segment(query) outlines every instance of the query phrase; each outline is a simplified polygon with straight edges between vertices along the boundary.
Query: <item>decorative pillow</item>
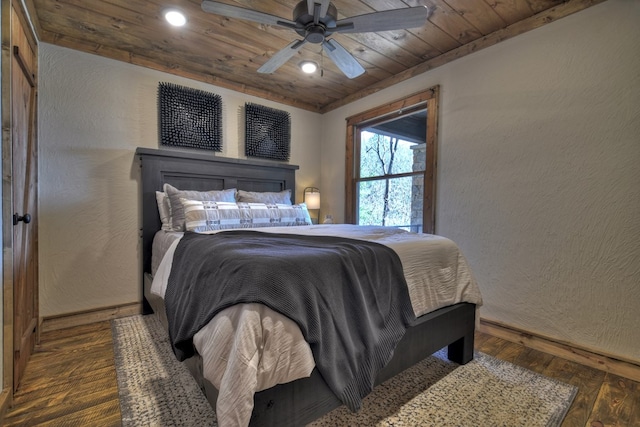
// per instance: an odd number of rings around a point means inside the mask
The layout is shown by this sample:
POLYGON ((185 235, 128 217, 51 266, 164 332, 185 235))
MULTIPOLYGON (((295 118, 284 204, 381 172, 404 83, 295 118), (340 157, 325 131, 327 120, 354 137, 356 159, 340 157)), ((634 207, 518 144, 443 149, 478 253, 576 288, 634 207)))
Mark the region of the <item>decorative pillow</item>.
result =
POLYGON ((165 192, 156 191, 156 196, 158 207, 159 214, 161 221, 162 225, 161 229, 165 231, 172 231, 171 224, 170 209, 169 204, 169 200, 165 192))
POLYGON ((172 231, 185 231, 185 220, 183 207, 180 199, 185 198, 191 200, 222 201, 220 202, 235 202, 236 192, 235 188, 224 190, 214 190, 205 192, 188 190, 179 190, 169 184, 164 183, 164 190, 169 200, 171 227, 172 231))
POLYGON ((252 192, 240 190, 239 189, 237 194, 238 202, 255 203, 279 204, 292 205, 291 200, 291 190, 287 189, 279 192, 252 192))
POLYGON ((308 211, 305 204, 293 205, 278 204, 248 203, 241 202, 236 203, 190 200, 182 198, 182 202, 185 214, 186 230, 198 232, 239 228, 252 228, 282 226, 300 226, 312 224, 308 211))

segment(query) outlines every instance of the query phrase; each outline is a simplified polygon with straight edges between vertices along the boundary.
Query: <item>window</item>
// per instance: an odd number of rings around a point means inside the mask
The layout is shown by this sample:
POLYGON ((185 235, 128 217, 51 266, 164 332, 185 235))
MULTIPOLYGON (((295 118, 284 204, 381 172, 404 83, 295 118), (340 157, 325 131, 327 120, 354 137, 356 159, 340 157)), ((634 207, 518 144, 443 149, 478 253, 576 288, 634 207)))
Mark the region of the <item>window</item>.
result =
POLYGON ((364 225, 374 225, 395 226, 416 232, 435 233, 434 205, 435 195, 435 145, 436 135, 438 86, 425 91, 357 115, 347 119, 347 158, 346 171, 347 183, 346 222, 364 225))

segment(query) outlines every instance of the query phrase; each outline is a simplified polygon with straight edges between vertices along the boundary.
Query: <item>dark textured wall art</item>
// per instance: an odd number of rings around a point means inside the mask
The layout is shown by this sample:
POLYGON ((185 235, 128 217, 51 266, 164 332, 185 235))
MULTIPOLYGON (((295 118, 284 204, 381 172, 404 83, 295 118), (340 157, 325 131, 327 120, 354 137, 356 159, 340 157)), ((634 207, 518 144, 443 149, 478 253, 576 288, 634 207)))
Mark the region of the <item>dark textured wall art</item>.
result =
POLYGON ((245 156, 259 157, 277 160, 289 160, 290 152, 291 126, 289 112, 270 108, 255 104, 247 103, 245 105, 246 122, 245 135, 245 156))
POLYGON ((159 131, 161 145, 165 145, 204 149, 218 151, 222 151, 222 101, 221 96, 203 91, 184 87, 174 84, 160 82, 158 90, 159 131))

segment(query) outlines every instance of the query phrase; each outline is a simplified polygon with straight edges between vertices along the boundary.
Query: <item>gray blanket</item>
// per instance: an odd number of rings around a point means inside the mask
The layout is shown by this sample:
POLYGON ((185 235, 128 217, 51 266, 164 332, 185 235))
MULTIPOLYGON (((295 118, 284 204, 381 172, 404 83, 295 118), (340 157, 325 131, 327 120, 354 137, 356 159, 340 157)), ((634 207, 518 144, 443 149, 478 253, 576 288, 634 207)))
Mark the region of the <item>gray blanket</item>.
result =
POLYGON ((262 303, 294 320, 299 326, 312 351, 317 368, 336 396, 354 412, 360 408, 362 398, 371 391, 378 372, 392 357, 394 349, 414 317, 400 259, 392 249, 376 243, 325 236, 309 236, 267 233, 242 229, 209 235, 186 233, 177 246, 165 296, 170 337, 176 357, 181 361, 194 354, 192 337, 220 311, 229 306, 240 303, 262 303))

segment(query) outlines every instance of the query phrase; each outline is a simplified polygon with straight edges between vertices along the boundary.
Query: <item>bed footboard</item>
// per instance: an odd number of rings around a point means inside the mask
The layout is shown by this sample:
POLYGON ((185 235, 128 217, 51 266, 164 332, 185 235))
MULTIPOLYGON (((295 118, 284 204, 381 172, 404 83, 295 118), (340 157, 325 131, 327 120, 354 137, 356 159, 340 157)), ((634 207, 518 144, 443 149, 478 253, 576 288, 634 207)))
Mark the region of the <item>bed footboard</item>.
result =
MULTIPOLYGON (((473 353, 475 322, 475 304, 461 303, 434 311, 417 319, 407 332, 396 348, 393 358, 379 374, 375 385, 381 383, 414 365, 443 347, 448 346, 448 359, 463 365, 473 359, 473 353)), ((304 425, 339 407, 341 403, 330 390, 320 374, 315 368, 310 377, 279 385, 255 394, 254 407, 250 426, 297 426, 304 425)), ((214 386, 202 377, 201 361, 197 356, 188 361, 187 365, 205 393, 211 404, 215 408, 218 392, 214 386)))

